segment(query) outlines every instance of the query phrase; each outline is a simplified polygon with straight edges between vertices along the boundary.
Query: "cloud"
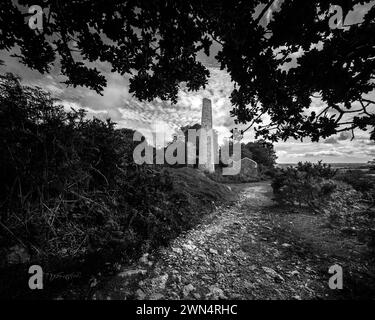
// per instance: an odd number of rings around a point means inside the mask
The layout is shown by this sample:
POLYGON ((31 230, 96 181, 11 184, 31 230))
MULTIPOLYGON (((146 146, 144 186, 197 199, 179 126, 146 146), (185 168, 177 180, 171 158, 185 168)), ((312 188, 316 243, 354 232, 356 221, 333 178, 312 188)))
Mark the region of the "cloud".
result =
POLYGON ((343 141, 347 140, 351 138, 351 134, 348 132, 341 132, 338 138, 337 139, 337 140, 342 141, 343 141))
POLYGON ((371 146, 369 147, 365 150, 365 154, 368 156, 373 157, 375 157, 375 146, 371 146))
POLYGON ((267 25, 270 21, 272 17, 272 13, 275 11, 278 11, 282 2, 284 1, 280 0, 275 0, 270 8, 267 12, 266 15, 265 20, 266 18, 266 23, 267 25))
POLYGON ((315 152, 309 152, 304 154, 303 157, 316 157, 323 156, 338 157, 343 155, 343 153, 336 151, 319 151, 315 152))
POLYGON ((364 17, 374 4, 374 0, 364 4, 358 4, 354 6, 352 11, 349 11, 345 19, 345 24, 348 25, 362 22, 364 17))
POLYGON ((338 144, 338 141, 333 137, 327 139, 323 142, 326 144, 338 144))

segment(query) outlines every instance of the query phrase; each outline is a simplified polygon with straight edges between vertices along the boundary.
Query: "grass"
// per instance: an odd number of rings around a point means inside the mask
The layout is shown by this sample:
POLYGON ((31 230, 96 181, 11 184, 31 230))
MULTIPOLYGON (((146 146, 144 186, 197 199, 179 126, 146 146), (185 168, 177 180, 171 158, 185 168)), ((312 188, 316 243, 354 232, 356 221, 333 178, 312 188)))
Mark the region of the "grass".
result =
POLYGON ((189 196, 192 201, 195 202, 195 205, 199 205, 204 204, 210 201, 233 201, 235 198, 233 192, 225 185, 212 180, 208 177, 201 171, 189 168, 172 169, 168 168, 167 170, 170 174, 174 181, 174 187, 177 191, 185 194, 189 196))

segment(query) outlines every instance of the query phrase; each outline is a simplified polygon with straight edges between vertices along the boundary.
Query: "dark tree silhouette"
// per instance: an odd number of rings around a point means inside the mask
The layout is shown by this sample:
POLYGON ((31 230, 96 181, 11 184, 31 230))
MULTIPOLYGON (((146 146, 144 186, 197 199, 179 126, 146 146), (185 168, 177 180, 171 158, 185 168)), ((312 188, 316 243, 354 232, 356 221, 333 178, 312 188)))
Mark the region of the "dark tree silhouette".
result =
POLYGON ((257 140, 259 141, 250 142, 246 144, 241 144, 241 148, 242 158, 246 157, 247 154, 251 154, 250 158, 257 162, 259 164, 265 167, 275 167, 277 157, 274 148, 273 144, 264 140, 257 140))
MULTIPOLYGON (((375 139, 375 116, 372 110, 375 103, 370 94, 374 89, 375 37, 375 7, 371 7, 360 22, 337 29, 332 29, 329 24, 332 15, 330 11, 331 5, 341 5, 345 14, 359 4, 367 4, 370 8, 372 1, 350 0, 315 0, 305 1, 299 0, 277 1, 272 0, 236 1, 225 0, 193 1, 178 0, 170 1, 79 0, 71 1, 45 0, 39 2, 44 9, 44 29, 40 32, 31 30, 25 22, 27 14, 9 0, 0 3, 0 49, 10 50, 16 47, 20 49, 18 56, 24 64, 43 73, 48 72, 53 64, 59 65, 68 85, 77 86, 86 86, 100 92, 106 84, 106 78, 91 64, 98 61, 110 63, 112 71, 130 75, 130 91, 141 100, 159 98, 176 102, 178 90, 181 83, 186 83, 188 90, 196 90, 206 85, 209 72, 197 59, 197 53, 203 50, 208 55, 214 41, 221 45, 216 57, 222 68, 227 70, 236 86, 231 96, 233 107, 231 113, 239 123, 247 123, 265 137, 275 141, 279 139, 311 137, 314 141, 342 131, 372 128, 371 138, 375 139), (324 107, 318 112, 309 110, 314 96, 319 98, 324 107), (286 66, 297 52, 299 57, 292 65, 286 66), (269 115, 270 123, 261 123, 264 114, 269 115), (270 22, 266 18, 273 9, 270 22)), ((31 6, 35 1, 19 0, 20 5, 31 6)))

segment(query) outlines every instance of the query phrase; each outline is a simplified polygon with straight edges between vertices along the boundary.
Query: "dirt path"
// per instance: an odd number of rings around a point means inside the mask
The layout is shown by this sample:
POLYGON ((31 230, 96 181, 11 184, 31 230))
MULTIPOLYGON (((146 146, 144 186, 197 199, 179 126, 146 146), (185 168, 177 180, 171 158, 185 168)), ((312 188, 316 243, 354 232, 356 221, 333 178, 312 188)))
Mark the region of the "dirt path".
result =
MULTIPOLYGON (((95 286, 95 292, 92 297, 98 299, 315 299, 338 298, 345 297, 344 291, 330 290, 328 286, 328 267, 335 263, 346 264, 348 259, 354 260, 346 254, 336 255, 335 246, 342 249, 342 238, 330 234, 326 241, 318 231, 314 238, 308 231, 312 229, 319 229, 313 216, 276 213, 270 185, 266 182, 231 186, 240 192, 240 198, 234 205, 220 207, 212 214, 204 218, 201 224, 174 240, 169 247, 160 249, 154 256, 145 255, 132 266, 118 271, 118 275, 102 284, 95 286), (307 236, 302 235, 303 227, 307 232, 307 236)), ((360 255, 361 247, 354 242, 347 245, 360 255)), ((350 270, 353 269, 351 260, 350 270)))

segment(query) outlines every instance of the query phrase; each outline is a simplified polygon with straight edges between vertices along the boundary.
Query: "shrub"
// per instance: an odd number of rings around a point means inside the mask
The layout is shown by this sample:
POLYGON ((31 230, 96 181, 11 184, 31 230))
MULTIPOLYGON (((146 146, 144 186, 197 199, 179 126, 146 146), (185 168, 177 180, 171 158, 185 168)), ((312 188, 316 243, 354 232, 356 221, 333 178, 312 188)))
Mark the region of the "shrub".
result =
POLYGON ((315 211, 319 211, 322 206, 329 198, 332 193, 336 188, 336 185, 332 179, 336 173, 331 167, 320 162, 316 164, 312 164, 308 162, 304 163, 299 162, 296 168, 290 167, 280 170, 276 172, 272 182, 272 186, 276 201, 283 204, 307 206, 315 211))
POLYGON ((15 264, 30 262, 43 265, 43 270, 52 273, 67 271, 70 264, 75 272, 86 266, 94 268, 104 262, 134 256, 154 247, 165 244, 183 230, 192 226, 205 211, 199 210, 199 204, 226 199, 219 186, 204 176, 194 182, 195 170, 184 168, 189 171, 179 175, 172 169, 136 165, 133 161, 133 151, 136 144, 133 140, 134 131, 127 129, 116 130, 114 122, 86 118, 84 110, 67 111, 40 88, 34 88, 21 85, 18 78, 10 74, 0 77, 0 178, 2 182, 0 188, 0 266, 2 270, 0 278, 0 294, 10 294, 7 279, 15 264))
POLYGON ((360 170, 348 170, 337 175, 336 179, 344 182, 350 185, 356 190, 365 194, 369 192, 370 191, 375 189, 375 179, 370 177, 364 172, 360 170))
POLYGON ((273 179, 277 173, 279 169, 275 167, 264 167, 263 165, 259 165, 259 171, 262 178, 266 180, 267 179, 273 179))
POLYGON ((0 78, 0 137, 2 142, 0 148, 1 155, 0 162, 1 169, 0 178, 2 182, 0 195, 1 205, 1 224, 0 247, 6 247, 16 243, 27 244, 30 250, 44 256, 54 255, 63 256, 72 253, 78 254, 87 247, 93 237, 97 236, 96 231, 91 225, 105 224, 112 215, 112 198, 111 191, 116 184, 116 180, 120 172, 118 168, 121 164, 121 154, 116 150, 121 142, 114 129, 114 124, 110 121, 103 122, 97 119, 86 120, 84 110, 66 112, 46 93, 39 89, 21 86, 17 78, 11 75, 0 78))

